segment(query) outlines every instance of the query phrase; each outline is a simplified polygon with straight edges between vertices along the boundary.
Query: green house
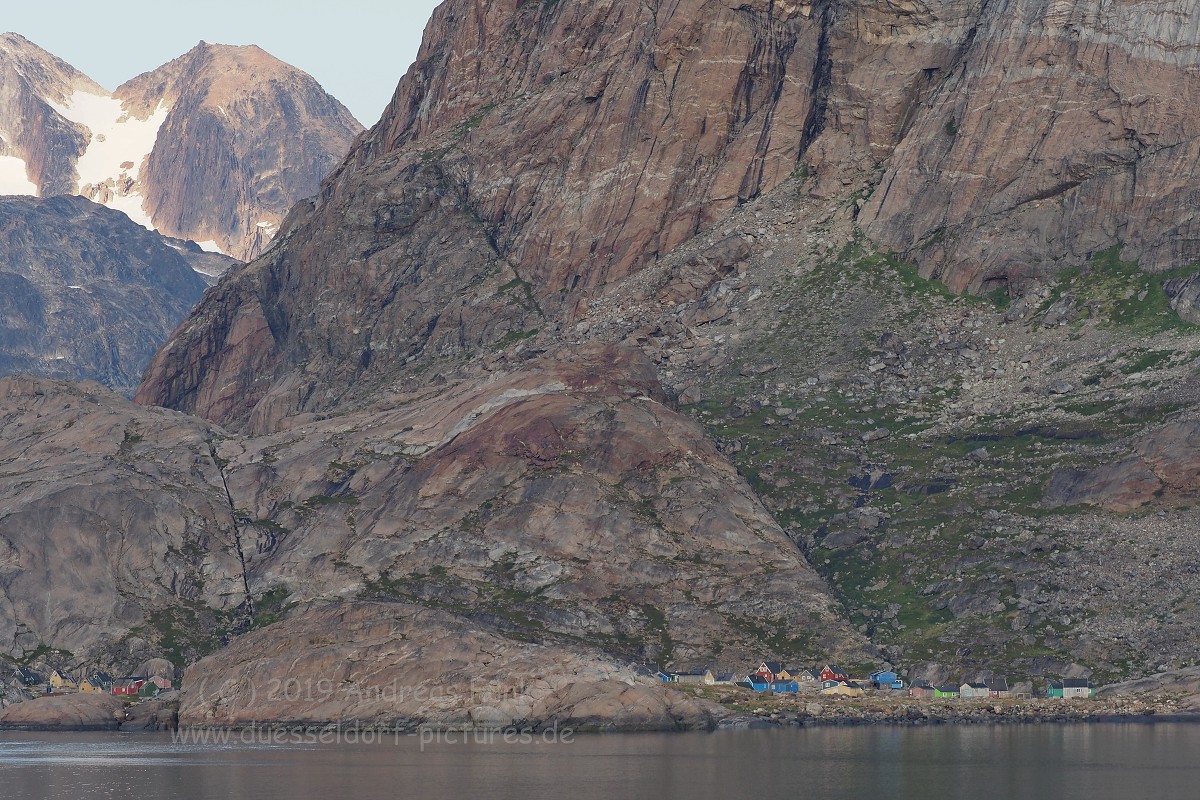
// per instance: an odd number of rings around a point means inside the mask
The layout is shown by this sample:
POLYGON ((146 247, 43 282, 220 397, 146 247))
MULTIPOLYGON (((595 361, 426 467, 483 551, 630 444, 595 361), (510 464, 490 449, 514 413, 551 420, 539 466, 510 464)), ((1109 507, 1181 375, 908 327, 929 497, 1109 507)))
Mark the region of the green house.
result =
POLYGON ((1047 691, 1047 698, 1063 698, 1063 686, 1061 682, 1054 682, 1049 684, 1047 691))
POLYGON ((949 699, 954 698, 958 698, 960 694, 960 689, 956 686, 944 685, 946 686, 939 686, 934 688, 934 697, 939 698, 945 698, 949 699))
POLYGON ((147 681, 138 688, 137 695, 140 698, 155 698, 161 693, 162 689, 157 684, 152 681, 147 681))

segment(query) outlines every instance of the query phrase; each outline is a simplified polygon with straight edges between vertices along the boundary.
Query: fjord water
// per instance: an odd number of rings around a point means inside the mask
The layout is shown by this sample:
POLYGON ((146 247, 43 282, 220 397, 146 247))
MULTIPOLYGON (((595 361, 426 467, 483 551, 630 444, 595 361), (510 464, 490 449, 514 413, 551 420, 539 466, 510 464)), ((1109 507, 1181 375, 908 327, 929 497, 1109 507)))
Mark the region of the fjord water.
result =
POLYGON ((468 797, 531 800, 546 798, 652 798, 656 800, 765 797, 840 798, 1041 798, 1103 800, 1107 798, 1190 798, 1200 796, 1200 726, 1185 724, 1096 724, 1092 725, 950 726, 931 728, 841 728, 721 732, 713 734, 575 736, 567 743, 430 742, 412 736, 387 737, 372 744, 182 744, 165 735, 74 734, 70 735, 0 734, 0 798, 75 800, 104 797, 201 799, 216 798, 419 798, 433 800, 468 797))

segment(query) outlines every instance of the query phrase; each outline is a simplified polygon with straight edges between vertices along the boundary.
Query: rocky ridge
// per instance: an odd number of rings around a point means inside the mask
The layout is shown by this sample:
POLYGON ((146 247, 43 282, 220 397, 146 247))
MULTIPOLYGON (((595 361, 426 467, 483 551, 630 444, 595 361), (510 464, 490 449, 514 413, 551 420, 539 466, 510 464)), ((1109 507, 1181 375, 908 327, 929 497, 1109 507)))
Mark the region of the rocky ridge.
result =
POLYGON ((119 392, 131 395, 152 355, 205 292, 207 283, 200 271, 219 272, 235 262, 220 255, 205 253, 193 244, 169 240, 132 222, 123 214, 78 197, 8 198, 0 200, 0 310, 4 322, 0 337, 0 375, 27 372, 63 379, 100 381, 119 392))

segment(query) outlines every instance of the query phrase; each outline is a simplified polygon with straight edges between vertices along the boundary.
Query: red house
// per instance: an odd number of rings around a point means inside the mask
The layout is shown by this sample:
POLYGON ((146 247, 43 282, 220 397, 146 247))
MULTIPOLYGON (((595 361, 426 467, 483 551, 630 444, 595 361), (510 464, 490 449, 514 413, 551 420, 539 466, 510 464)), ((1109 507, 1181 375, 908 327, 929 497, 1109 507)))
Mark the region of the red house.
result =
POLYGON ((768 683, 780 679, 785 670, 781 662, 767 662, 763 661, 753 675, 764 678, 768 683))
POLYGON ((137 696, 140 688, 147 682, 148 678, 136 677, 126 677, 115 681, 111 691, 112 695, 119 696, 137 696))
POLYGON ((825 681, 829 680, 836 681, 848 681, 849 677, 841 668, 835 665, 825 665, 820 673, 820 680, 825 681))

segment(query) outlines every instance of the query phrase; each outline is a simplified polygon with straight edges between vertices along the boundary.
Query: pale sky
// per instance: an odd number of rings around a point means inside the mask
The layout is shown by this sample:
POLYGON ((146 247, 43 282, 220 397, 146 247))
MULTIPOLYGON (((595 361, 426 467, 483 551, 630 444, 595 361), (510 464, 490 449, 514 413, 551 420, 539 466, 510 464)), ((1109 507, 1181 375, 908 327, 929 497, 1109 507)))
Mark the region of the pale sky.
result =
POLYGON ((201 2, 175 2, 160 0, 52 0, 48 2, 4 2, 0 30, 16 32, 71 64, 110 90, 134 76, 153 69, 185 53, 202 40, 222 44, 256 44, 282 60, 309 73, 368 127, 378 121, 399 80, 414 60, 429 16, 441 0, 339 0, 330 3, 311 0, 205 0, 201 2))

